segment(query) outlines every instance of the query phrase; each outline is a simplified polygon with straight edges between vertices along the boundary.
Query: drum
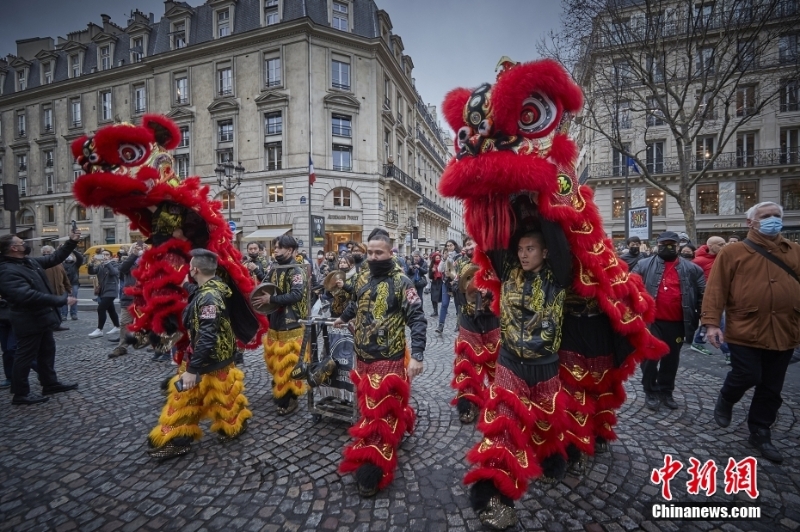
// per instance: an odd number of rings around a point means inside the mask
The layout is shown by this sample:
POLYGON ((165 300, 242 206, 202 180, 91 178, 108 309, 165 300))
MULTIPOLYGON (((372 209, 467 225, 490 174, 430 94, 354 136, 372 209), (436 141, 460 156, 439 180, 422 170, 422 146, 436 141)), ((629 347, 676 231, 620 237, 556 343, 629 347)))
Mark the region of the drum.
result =
POLYGON ((257 286, 250 296, 250 301, 255 311, 261 314, 268 315, 278 309, 279 305, 271 302, 265 305, 258 305, 253 301, 268 292, 271 296, 278 294, 278 287, 274 283, 264 282, 257 286))

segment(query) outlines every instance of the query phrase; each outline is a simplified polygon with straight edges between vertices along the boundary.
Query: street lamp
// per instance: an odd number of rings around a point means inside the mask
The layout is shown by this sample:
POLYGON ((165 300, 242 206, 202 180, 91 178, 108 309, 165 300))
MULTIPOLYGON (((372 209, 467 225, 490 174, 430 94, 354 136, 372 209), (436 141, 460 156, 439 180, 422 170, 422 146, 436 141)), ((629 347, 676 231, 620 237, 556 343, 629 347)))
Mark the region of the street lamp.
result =
POLYGON ((231 201, 233 192, 241 183, 245 169, 242 165, 241 160, 236 167, 230 162, 226 162, 222 164, 215 169, 218 185, 221 189, 227 191, 228 195, 228 204, 229 216, 228 220, 231 221, 232 217, 232 205, 231 201), (234 171, 236 175, 235 180, 233 179, 234 171))

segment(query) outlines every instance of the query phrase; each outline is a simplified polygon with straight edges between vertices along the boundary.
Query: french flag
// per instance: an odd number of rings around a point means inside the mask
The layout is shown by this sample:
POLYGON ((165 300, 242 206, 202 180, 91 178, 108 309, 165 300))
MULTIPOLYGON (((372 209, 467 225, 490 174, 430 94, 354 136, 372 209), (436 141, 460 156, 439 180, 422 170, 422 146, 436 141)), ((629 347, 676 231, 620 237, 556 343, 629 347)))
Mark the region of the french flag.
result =
POLYGON ((315 182, 316 178, 313 161, 311 157, 311 155, 309 155, 309 185, 313 186, 315 182))

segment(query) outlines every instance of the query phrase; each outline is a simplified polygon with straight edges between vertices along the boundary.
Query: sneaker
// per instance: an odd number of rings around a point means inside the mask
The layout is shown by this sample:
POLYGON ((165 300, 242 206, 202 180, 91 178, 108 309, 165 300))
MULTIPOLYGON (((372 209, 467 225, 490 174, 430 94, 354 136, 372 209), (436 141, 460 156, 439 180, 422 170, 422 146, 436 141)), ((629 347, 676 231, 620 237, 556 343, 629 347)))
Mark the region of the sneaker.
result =
POLYGON ((661 403, 661 401, 658 395, 646 393, 645 405, 648 409, 656 411, 658 410, 661 403))
POLYGON ((679 406, 673 397, 672 393, 665 393, 661 399, 663 404, 670 409, 674 410, 679 408, 679 406))
POLYGON ((444 325, 443 323, 439 323, 439 324, 436 329, 436 333, 441 334, 443 333, 444 325))
POLYGON ((725 356, 725 361, 727 365, 731 365, 730 353, 726 353, 725 356))
POLYGON ((713 353, 709 350, 700 344, 692 344, 690 348, 692 350, 699 353, 706 355, 713 355, 713 353))
POLYGON ((78 316, 73 316, 72 315, 71 320, 76 321, 79 319, 78 316))
POLYGON ((0 389, 2 389, 9 388, 11 385, 11 381, 8 379, 3 380, 5 381, 0 382, 0 389))
POLYGON ((111 335, 118 334, 120 333, 120 329, 117 327, 113 327, 107 334, 111 335))
POLYGON ((104 334, 102 330, 98 328, 99 329, 97 329, 88 335, 91 338, 98 338, 103 336, 104 334))

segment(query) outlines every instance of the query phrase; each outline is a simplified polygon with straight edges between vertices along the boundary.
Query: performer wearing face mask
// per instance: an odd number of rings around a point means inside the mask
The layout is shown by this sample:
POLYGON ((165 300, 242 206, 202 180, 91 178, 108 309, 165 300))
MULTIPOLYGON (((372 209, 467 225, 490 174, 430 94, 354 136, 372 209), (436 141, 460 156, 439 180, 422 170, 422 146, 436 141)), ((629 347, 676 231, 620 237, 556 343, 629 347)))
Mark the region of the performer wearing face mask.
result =
POLYGON ((269 267, 269 263, 262 253, 262 246, 258 243, 252 242, 247 245, 247 255, 243 258, 242 262, 248 270, 252 278, 257 282, 261 282, 265 279, 269 267))
POLYGON ((361 418, 349 431, 355 440, 343 451, 344 459, 339 469, 340 473, 355 472, 358 493, 363 497, 371 497, 391 483, 397 463, 397 453, 404 432, 413 433, 415 414, 409 403, 411 381, 422 372, 427 324, 421 300, 410 279, 404 275, 399 264, 392 256, 390 235, 383 229, 374 229, 368 239, 368 267, 363 268, 355 279, 351 300, 346 310, 334 323, 337 328, 353 320, 356 368, 350 375, 356 388, 361 418), (411 346, 407 345, 405 330, 406 326, 410 328, 411 346))
POLYGON ((655 298, 656 312, 655 321, 650 327, 652 334, 666 343, 669 347, 669 353, 659 360, 646 360, 642 362, 642 383, 645 394, 645 407, 657 411, 662 403, 670 409, 677 409, 678 405, 673 396, 676 375, 679 364, 681 347, 685 337, 692 338, 699 322, 700 311, 705 285, 705 278, 701 268, 687 259, 678 256, 679 236, 675 232, 667 231, 659 236, 657 242, 657 255, 643 259, 634 267, 633 272, 640 275, 644 281, 647 291, 655 298))
POLYGON ((304 386, 301 380, 292 379, 290 375, 299 360, 304 328, 300 321, 308 316, 307 302, 305 296, 305 288, 307 280, 305 269, 296 262, 297 242, 292 236, 282 235, 274 240, 274 256, 278 266, 294 266, 280 268, 275 266, 269 271, 265 280, 277 286, 276 294, 272 296, 268 293, 251 300, 256 305, 278 304, 278 308, 268 315, 270 325, 270 329, 263 339, 265 362, 273 380, 273 399, 277 407, 277 415, 287 415, 295 411, 298 406, 297 397, 304 392, 304 386))

